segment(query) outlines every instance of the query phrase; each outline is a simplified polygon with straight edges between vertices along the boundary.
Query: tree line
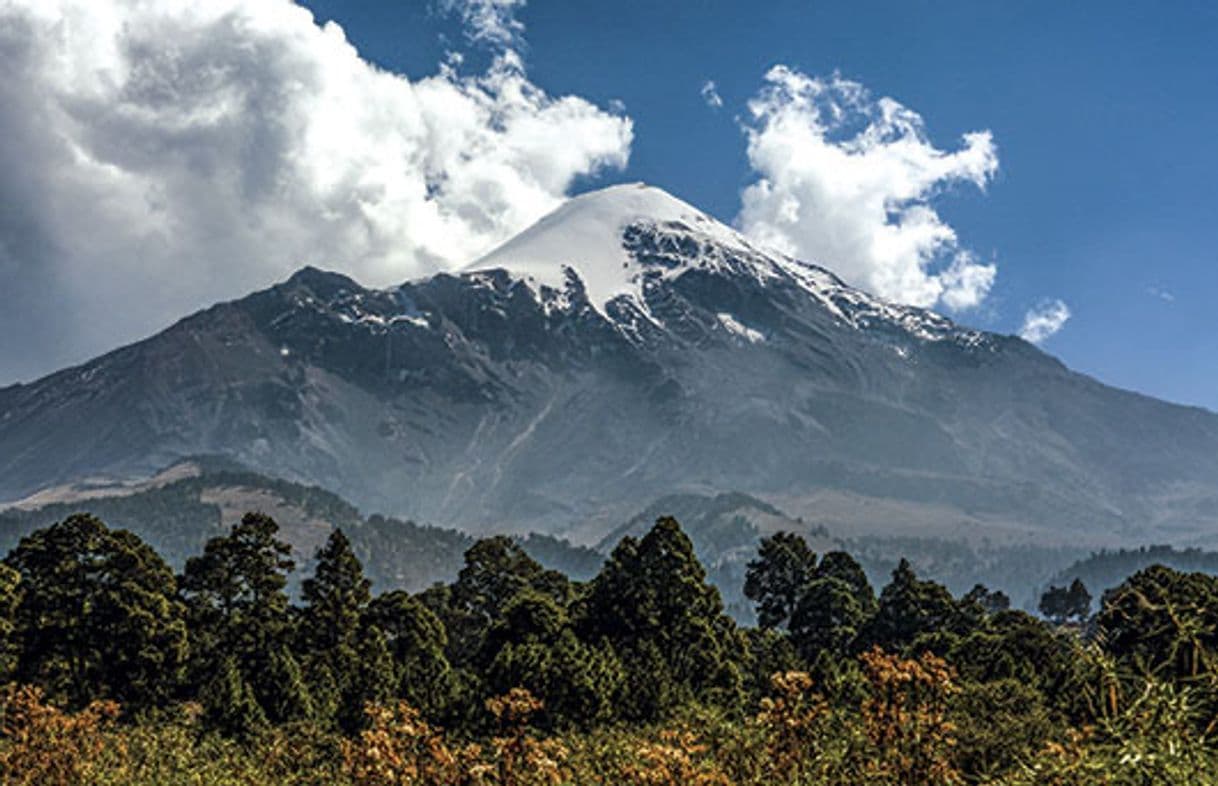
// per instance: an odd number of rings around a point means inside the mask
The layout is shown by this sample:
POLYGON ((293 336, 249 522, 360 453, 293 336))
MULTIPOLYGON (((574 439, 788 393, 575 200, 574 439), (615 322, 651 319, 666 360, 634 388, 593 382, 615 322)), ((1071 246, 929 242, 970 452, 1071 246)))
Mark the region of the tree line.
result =
MULTIPOLYGON (((874 783, 1014 782, 1039 766, 1079 767, 1093 749, 1119 763, 1118 751, 1136 744, 1214 763, 1209 736, 1218 720, 1218 579, 1152 566, 1104 594, 1093 617, 1085 586, 1052 588, 1041 601, 1048 620, 1010 609, 1006 597, 980 585, 958 597, 901 562, 877 594, 857 561, 843 550, 816 555, 800 536, 782 532, 763 539, 746 575, 745 594, 756 606, 758 627, 742 627, 731 620, 678 522, 662 517, 642 538, 624 537, 592 579, 577 582, 536 562, 512 538, 492 537, 474 542, 455 581, 412 594, 399 590, 376 594, 342 530, 334 529, 294 602, 286 590, 294 562, 271 517, 253 512, 186 561, 179 575, 139 537, 78 514, 25 536, 0 564, 0 684, 10 684, 0 705, 0 765, 28 735, 29 706, 46 706, 101 722, 100 703, 111 702, 131 728, 157 724, 181 707, 194 707, 198 737, 256 746, 278 730, 309 728, 345 751, 346 775, 359 784, 427 781, 359 779, 357 772, 411 733, 415 758, 450 742, 415 744, 422 739, 499 740, 501 757, 542 751, 526 739, 585 740, 624 729, 669 734, 647 748, 667 766, 725 767, 723 740, 760 733, 761 768, 803 773, 758 782, 842 783, 882 765, 874 783), (701 728, 720 728, 715 747, 694 741, 688 720, 699 712, 701 728), (830 751, 842 769, 841 781, 829 777, 830 751), (1149 712, 1154 728, 1136 725, 1149 712)), ((612 766, 643 778, 644 745, 612 766)), ((1154 749, 1149 766, 1184 766, 1154 749)))

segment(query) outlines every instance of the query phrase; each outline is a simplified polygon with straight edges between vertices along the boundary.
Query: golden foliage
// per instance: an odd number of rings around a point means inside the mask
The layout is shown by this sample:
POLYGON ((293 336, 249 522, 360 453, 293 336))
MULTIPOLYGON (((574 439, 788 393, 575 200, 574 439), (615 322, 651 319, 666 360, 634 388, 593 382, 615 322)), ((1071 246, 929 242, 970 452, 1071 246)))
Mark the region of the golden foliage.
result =
POLYGON ((342 743, 343 769, 356 786, 442 786, 467 782, 466 774, 470 768, 470 758, 477 753, 471 749, 451 749, 442 732, 432 727, 422 719, 419 712, 405 702, 398 702, 394 708, 369 705, 366 711, 371 725, 355 739, 342 743))
POLYGON ((7 786, 73 786, 89 783, 106 747, 107 737, 102 733, 119 715, 117 703, 106 701, 93 702, 78 713, 65 712, 46 703, 44 693, 40 688, 29 686, 6 686, 0 698, 0 735, 6 743, 0 750, 0 784, 7 786))
POLYGON ((788 780, 797 775, 811 757, 815 748, 818 725, 829 709, 822 697, 812 692, 813 681, 806 672, 791 671, 776 673, 770 677, 773 696, 761 699, 761 709, 755 719, 765 732, 766 759, 771 777, 776 781, 788 780))
POLYGON ((635 751, 636 759, 622 766, 620 783, 638 784, 642 786, 731 786, 731 780, 723 772, 714 758, 708 755, 708 746, 691 731, 683 730, 662 730, 657 741, 648 741, 638 745, 635 751))
POLYGON ((504 695, 487 700, 487 708, 501 725, 501 734, 491 739, 489 746, 452 744, 443 732, 425 722, 418 711, 403 701, 392 708, 370 705, 367 710, 371 726, 355 739, 342 742, 343 770, 356 786, 462 786, 466 784, 494 784, 498 786, 550 786, 564 782, 562 768, 568 749, 558 740, 537 740, 528 733, 528 719, 544 706, 526 690, 517 688, 504 695))
POLYGON ((557 784, 563 781, 562 764, 567 755, 567 750, 559 740, 538 741, 527 733, 528 720, 543 709, 543 702, 535 697, 526 688, 512 688, 506 695, 487 699, 486 707, 500 723, 501 734, 491 739, 495 765, 486 773, 495 775, 493 782, 501 786, 521 786, 536 784, 557 784))
POLYGON ((903 784, 948 785, 960 782, 961 777, 951 758, 954 727, 947 719, 949 697, 956 692, 954 671, 944 660, 928 652, 916 660, 887 654, 877 648, 860 657, 870 692, 862 707, 863 729, 871 747, 865 769, 875 779, 903 784))

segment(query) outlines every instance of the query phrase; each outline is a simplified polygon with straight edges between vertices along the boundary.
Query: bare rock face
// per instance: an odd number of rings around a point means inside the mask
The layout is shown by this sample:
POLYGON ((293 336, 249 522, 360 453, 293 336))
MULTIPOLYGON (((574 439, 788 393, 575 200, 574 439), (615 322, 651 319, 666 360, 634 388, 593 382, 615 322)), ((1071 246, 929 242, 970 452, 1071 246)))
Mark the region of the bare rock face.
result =
POLYGON ((595 522, 618 525, 650 500, 675 492, 739 491, 780 502, 784 509, 815 520, 819 500, 849 498, 859 504, 835 509, 832 531, 848 536, 853 527, 884 528, 867 511, 883 509, 895 528, 933 516, 952 531, 1062 539, 1183 541, 1218 524, 1218 415, 1116 390, 1076 373, 1020 339, 967 329, 929 311, 891 304, 850 287, 822 268, 767 251, 659 189, 629 184, 578 197, 467 269, 374 291, 340 275, 307 268, 280 285, 190 316, 159 335, 35 382, 0 390, 0 499, 16 499, 43 487, 86 478, 147 476, 184 455, 225 455, 260 471, 333 489, 362 508, 475 530, 538 529, 599 540, 595 522))

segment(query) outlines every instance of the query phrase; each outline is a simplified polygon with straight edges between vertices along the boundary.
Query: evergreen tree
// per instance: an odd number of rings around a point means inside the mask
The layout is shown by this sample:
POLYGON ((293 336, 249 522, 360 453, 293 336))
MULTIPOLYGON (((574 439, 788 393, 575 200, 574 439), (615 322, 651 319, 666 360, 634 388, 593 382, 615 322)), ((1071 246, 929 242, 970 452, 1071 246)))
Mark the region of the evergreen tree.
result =
POLYGON ((423 602, 402 590, 382 594, 371 601, 367 614, 368 625, 383 633, 394 671, 394 695, 403 698, 429 718, 436 719, 448 713, 458 698, 458 680, 445 655, 447 640, 444 627, 440 620, 423 602))
POLYGON ((1039 607, 1041 613, 1059 625, 1063 625, 1073 620, 1082 622, 1090 613, 1091 595, 1081 580, 1076 578, 1068 587, 1051 586, 1041 597, 1039 607))
POLYGON ((977 584, 961 599, 963 604, 976 604, 984 614, 993 615, 1010 609, 1010 599, 1003 591, 991 591, 983 584, 977 584))
POLYGON ((795 533, 779 532, 760 541, 757 559, 748 564, 743 594, 755 603, 759 627, 765 629, 783 626, 791 617, 807 584, 811 579, 815 569, 816 557, 802 537, 795 533))
POLYGON ((8 683, 12 678, 17 662, 19 647, 17 636, 17 609, 20 598, 20 574, 14 569, 0 562, 0 685, 8 683))
POLYGON ((1157 565, 1138 572, 1120 585, 1104 594, 1096 623, 1109 651, 1121 661, 1132 663, 1177 680, 1196 681, 1202 674, 1218 674, 1218 661, 1214 658, 1218 649, 1218 578, 1200 573, 1182 573, 1157 565))
POLYGON ((270 723, 306 718, 313 705, 292 648, 293 639, 285 575, 294 568, 289 546, 277 538, 278 526, 268 515, 250 512, 226 535, 209 540, 202 555, 188 559, 179 585, 187 606, 192 648, 192 680, 196 688, 217 682, 216 670, 229 659, 270 723))
POLYGON ((586 727, 612 718, 624 678, 621 665, 610 647, 604 644, 589 646, 579 640, 570 624, 566 610, 549 597, 529 588, 523 590, 505 606, 502 618, 492 628, 487 637, 482 655, 486 677, 485 691, 488 697, 503 694, 515 687, 524 687, 544 702, 544 708, 536 722, 549 728, 571 725, 586 727))
POLYGON ((209 672, 205 680, 198 690, 197 697, 203 709, 203 717, 208 726, 226 736, 247 739, 267 725, 267 717, 246 681, 234 658, 225 656, 209 672))
POLYGON ((877 610, 877 602, 874 591, 862 567, 849 553, 842 551, 832 551, 825 554, 816 568, 815 579, 833 578, 843 582, 849 589, 864 616, 869 617, 877 610))
POLYGON ((812 663, 822 651, 842 657, 850 651, 868 619, 867 611, 860 605, 856 588, 839 578, 828 576, 814 579, 804 590, 790 622, 790 634, 793 645, 802 657, 812 663))
POLYGON ((745 645, 730 619, 726 617, 718 591, 706 582, 705 571, 695 556, 691 543, 674 518, 665 517, 640 541, 624 537, 591 584, 580 614, 579 630, 584 641, 607 640, 622 659, 627 671, 626 698, 635 717, 656 718, 687 698, 732 703, 739 701, 742 684, 741 664, 745 645))
POLYGON ((484 640, 493 623, 501 617, 506 604, 524 589, 532 589, 565 607, 570 600, 571 590, 569 581, 562 573, 546 569, 534 560, 510 537, 496 536, 478 541, 465 553, 465 564, 447 593, 439 610, 449 638, 448 656, 457 666, 466 666, 482 649, 484 640))
POLYGON ((370 702, 382 702, 392 694, 394 674, 385 637, 365 616, 371 600, 370 584, 345 535, 337 528, 318 552, 314 576, 302 582, 302 595, 305 603, 299 622, 299 648, 317 712, 322 716, 335 719, 343 730, 354 731, 364 724, 364 705, 370 702))
POLYGON ((20 649, 15 676, 19 681, 42 686, 53 700, 78 707, 100 697, 117 700, 134 713, 165 703, 178 687, 187 655, 187 633, 181 604, 176 600, 173 572, 155 552, 130 532, 109 530, 99 519, 86 515, 77 515, 23 538, 4 562, 20 574, 20 596, 16 611, 16 636, 20 649))
POLYGON ((892 579, 881 592, 877 611, 868 624, 862 639, 869 645, 876 645, 887 650, 898 650, 913 644, 920 635, 948 631, 956 620, 956 603, 946 588, 934 582, 918 580, 908 560, 902 559, 892 574, 892 579))

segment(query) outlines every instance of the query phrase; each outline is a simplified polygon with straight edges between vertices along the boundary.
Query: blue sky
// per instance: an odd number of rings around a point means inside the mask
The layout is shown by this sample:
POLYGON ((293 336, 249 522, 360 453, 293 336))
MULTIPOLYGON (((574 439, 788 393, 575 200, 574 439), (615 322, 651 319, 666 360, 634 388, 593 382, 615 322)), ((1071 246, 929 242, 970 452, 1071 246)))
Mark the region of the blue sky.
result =
POLYGON ((1206 3, 692 2, 541 0, 304 0, 313 18, 284 0, 165 0, 153 13, 113 1, 17 0, 0 14, 0 28, 24 33, 0 40, 0 59, 23 78, 0 85, 0 200, 14 208, 0 218, 0 289, 15 293, 0 316, 0 334, 27 339, 0 343, 0 384, 30 378, 145 335, 196 308, 281 279, 305 262, 346 270, 367 283, 382 284, 443 268, 516 231, 569 193, 620 181, 647 180, 729 222, 741 222, 741 192, 764 175, 782 180, 781 160, 764 174, 748 155, 749 101, 759 99, 774 65, 801 79, 865 86, 871 102, 888 96, 921 117, 925 156, 958 154, 969 132, 989 131, 998 163, 935 184, 916 203, 931 208, 976 271, 993 264, 998 274, 972 307, 952 310, 944 298, 934 306, 976 327, 1016 333, 1029 310, 1060 299, 1072 317, 1041 345, 1073 367, 1112 384, 1218 410, 1218 322, 1211 304, 1218 292, 1218 10, 1206 3), (507 39, 474 41, 470 21, 481 7, 520 24, 507 39), (700 91, 712 79, 723 106, 710 107, 700 91), (494 70, 506 51, 520 56, 519 66, 494 70), (502 195, 484 212, 477 195, 502 195), (465 113, 465 125, 450 122, 453 108, 465 113))
MULTIPOLYGON (((880 95, 891 96, 921 114, 934 143, 951 148, 967 130, 990 129, 998 148, 1000 170, 984 193, 969 187, 954 188, 935 203, 966 245, 998 263, 999 277, 985 305, 959 318, 986 328, 1015 332, 1028 306, 1045 297, 1067 301, 1074 318, 1044 346, 1072 366, 1114 384, 1218 410, 1218 194, 1218 6, 1206 3, 957 3, 801 2, 596 3, 532 0, 521 12, 530 78, 553 93, 576 93, 603 105, 620 99, 636 126, 629 168, 598 180, 641 179, 655 183, 729 222, 738 213, 740 189, 752 179, 738 119, 768 68, 779 62, 818 76, 838 71, 880 95), (705 80, 714 80, 725 106, 712 112, 698 92, 705 80)), ((317 17, 337 20, 364 55, 385 67, 418 76, 431 71, 448 48, 465 47, 459 28, 421 4, 310 0, 317 17)))

